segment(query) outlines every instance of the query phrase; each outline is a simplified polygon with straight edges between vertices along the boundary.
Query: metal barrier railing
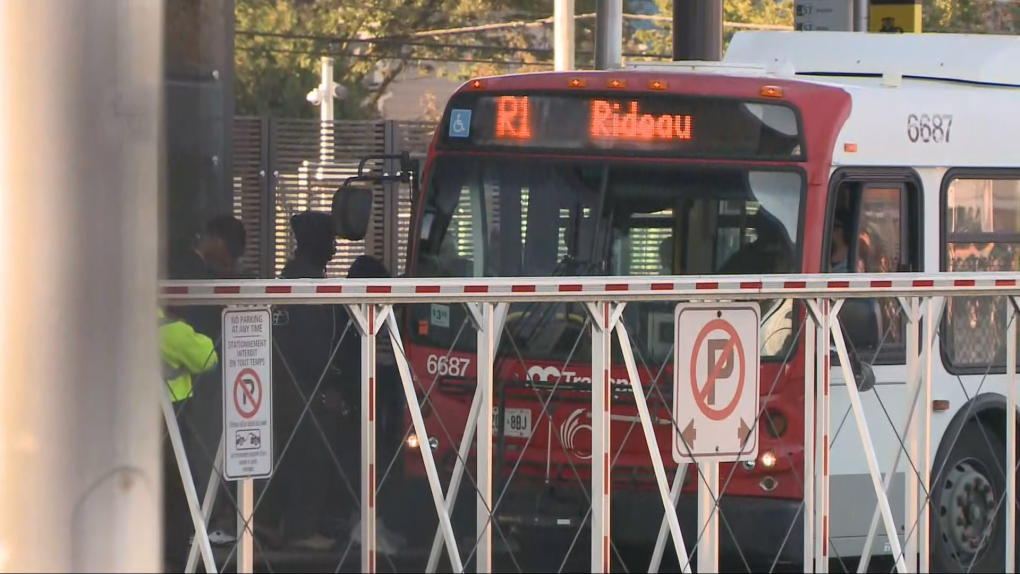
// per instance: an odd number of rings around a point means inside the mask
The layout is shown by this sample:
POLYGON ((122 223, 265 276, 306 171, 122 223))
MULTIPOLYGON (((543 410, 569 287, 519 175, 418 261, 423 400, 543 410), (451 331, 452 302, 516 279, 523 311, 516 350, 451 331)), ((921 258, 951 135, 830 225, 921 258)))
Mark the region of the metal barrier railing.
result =
MULTIPOLYGON (((164 304, 272 308, 275 316, 310 304, 343 308, 360 337, 360 445, 359 478, 361 570, 376 571, 379 548, 377 517, 381 486, 406 447, 389 460, 378 460, 380 335, 389 342, 409 421, 402 443, 415 442, 438 525, 427 537, 428 560, 412 569, 437 570, 445 548, 451 569, 491 572, 498 553, 523 572, 528 557, 513 553, 513 539, 527 526, 504 519, 508 492, 527 466, 532 482, 576 484, 588 507, 579 520, 558 519, 576 530, 560 569, 565 568, 584 528, 590 528, 589 564, 593 572, 606 572, 624 560, 612 535, 613 495, 626 483, 655 491, 663 514, 650 561, 638 567, 657 572, 664 557, 675 558, 681 571, 718 572, 720 548, 732 539, 735 553, 753 572, 740 545, 756 525, 774 547, 769 569, 795 554, 807 569, 823 572, 859 544, 859 572, 868 570, 876 543, 884 541, 897 572, 943 570, 952 559, 960 570, 1015 569, 1016 377, 1018 273, 614 278, 409 280, 169 282, 162 287, 164 304), (444 356, 412 357, 401 329, 415 322, 411 315, 398 322, 393 306, 427 306, 452 339, 444 356), (533 345, 545 345, 523 331, 540 306, 559 314, 554 305, 563 305, 561 330, 576 337, 557 357, 564 367, 535 365, 533 345), (727 497, 741 504, 757 499, 793 504, 788 520, 755 525, 727 520, 727 497), (958 339, 983 327, 997 333, 985 370, 954 355, 958 339), (466 542, 457 539, 454 516, 464 478, 475 487, 474 527, 466 542), (641 339, 654 330, 650 313, 627 314, 629 306, 670 305, 672 341, 641 339), (527 403, 527 436, 507 436, 508 403, 527 403), (833 516, 832 480, 842 489, 835 506, 847 509, 845 497, 855 497, 854 511, 874 501, 870 522, 853 512, 833 516), (692 486, 697 492, 697 520, 684 526, 678 504, 692 486), (626 464, 636 456, 630 432, 637 428, 651 468, 626 464), (591 420, 554 423, 554 413, 580 405, 591 420), (993 315, 973 323, 974 298, 992 299, 993 315), (456 422, 439 416, 456 391, 461 398, 456 422), (777 430, 776 408, 804 425, 777 430), (574 434, 580 427, 591 432, 591 449, 578 448, 574 434), (465 305, 464 319, 457 332, 449 305, 465 305), (468 325, 476 331, 473 347, 461 335, 468 325), (555 403, 558 393, 569 395, 570 407, 555 403), (533 447, 544 453, 544 462, 526 455, 533 447), (580 364, 590 363, 591 377, 582 376, 580 364), (804 536, 801 550, 791 549, 797 535, 804 536), (660 386, 673 360, 672 380, 660 386), (847 419, 857 435, 842 434, 847 419), (583 358, 585 340, 590 338, 590 357, 583 358), (893 483, 905 474, 901 495, 893 483), (782 475, 782 497, 773 477, 782 475), (616 433, 631 422, 621 442, 616 433), (572 315, 568 304, 585 310, 572 315)), ((323 441, 330 442, 312 405, 349 331, 336 340, 336 324, 327 359, 311 393, 294 384, 304 406, 297 424, 308 414, 323 441)), ((246 566, 260 543, 250 525, 265 493, 252 497, 240 507, 246 566)), ((200 509, 194 491, 188 497, 197 531, 207 528, 215 479, 200 509)), ((238 383, 223 398, 261 402, 265 386, 255 396, 238 383)), ((188 572, 197 564, 198 541, 211 570, 204 534, 192 546, 188 572)), ((338 560, 343 563, 356 540, 354 535, 338 560)), ((224 441, 227 459, 239 452, 224 441)), ((433 323, 419 321, 417 336, 433 323)), ((342 481, 348 477, 333 456, 342 481)))

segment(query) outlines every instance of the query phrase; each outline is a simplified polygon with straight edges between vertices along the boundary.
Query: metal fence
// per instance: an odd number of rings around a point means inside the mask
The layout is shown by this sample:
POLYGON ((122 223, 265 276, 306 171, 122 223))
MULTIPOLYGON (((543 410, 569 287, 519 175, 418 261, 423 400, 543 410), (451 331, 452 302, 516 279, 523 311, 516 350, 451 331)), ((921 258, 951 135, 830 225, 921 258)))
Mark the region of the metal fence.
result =
MULTIPOLYGON (((209 568, 235 560, 270 571, 322 563, 331 571, 518 572, 585 571, 778 572, 792 565, 816 572, 856 570, 911 572, 1015 572, 1017 312, 1020 277, 1015 273, 941 273, 748 276, 522 278, 314 281, 167 282, 162 290, 166 304, 217 307, 290 318, 262 331, 265 377, 278 436, 262 456, 274 460, 274 475, 257 479, 261 493, 236 504, 230 487, 225 516, 254 517, 216 552, 203 540, 209 568), (968 327, 970 300, 994 300, 1003 307, 998 349, 979 371, 960 372, 947 351, 947 333, 968 327), (294 550, 265 533, 281 522, 270 509, 298 500, 293 483, 321 493, 304 507, 336 524, 328 550, 294 550), (320 352, 312 370, 295 369, 309 338, 299 340, 296 310, 305 305, 333 305, 346 324, 320 352), (576 329, 559 331, 567 345, 528 345, 520 330, 526 317, 568 303, 580 309, 576 329), (327 407, 321 396, 337 356, 362 368, 343 375, 348 409, 327 407), (447 305, 450 337, 429 339, 415 319, 447 305), (902 348, 871 321, 888 300, 904 328, 902 348), (667 349, 657 354, 644 328, 662 308, 676 312, 664 331, 667 349), (286 471, 295 464, 311 464, 337 488, 327 487, 286 471), (715 332, 724 332, 731 343, 711 351, 715 332), (391 341, 392 356, 375 347, 382 338, 391 341), (321 442, 314 453, 292 447, 321 442), (304 416, 314 423, 297 436, 304 416)), ((214 367, 195 383, 236 399, 240 377, 229 376, 232 342, 252 334, 222 330, 223 386, 214 367)), ((199 537, 211 517, 214 485, 200 510, 196 493, 188 500, 199 537)), ((179 418, 184 429, 191 425, 197 393, 179 418)), ((233 443, 212 432, 204 452, 216 453, 215 440, 233 443)), ((189 543, 192 559, 187 571, 196 572, 199 545, 189 543)), ((219 454, 211 471, 216 478, 230 456, 219 454)), ((178 447, 178 461, 203 456, 178 447)), ((177 428, 166 402, 167 426, 177 428)))
MULTIPOLYGON (((358 163, 363 156, 407 152, 419 158, 425 155, 435 127, 431 122, 347 121, 324 123, 317 120, 236 117, 233 129, 233 211, 244 223, 249 239, 244 264, 251 274, 265 278, 276 277, 293 250, 294 242, 289 226, 289 217, 308 209, 329 210, 332 193, 346 178, 356 174, 358 163)), ((403 272, 411 204, 410 189, 406 186, 388 183, 377 185, 372 224, 365 241, 340 243, 337 255, 326 271, 331 278, 344 276, 352 261, 360 254, 367 253, 379 258, 394 275, 403 272)), ((372 170, 388 168, 380 161, 369 165, 372 170)))

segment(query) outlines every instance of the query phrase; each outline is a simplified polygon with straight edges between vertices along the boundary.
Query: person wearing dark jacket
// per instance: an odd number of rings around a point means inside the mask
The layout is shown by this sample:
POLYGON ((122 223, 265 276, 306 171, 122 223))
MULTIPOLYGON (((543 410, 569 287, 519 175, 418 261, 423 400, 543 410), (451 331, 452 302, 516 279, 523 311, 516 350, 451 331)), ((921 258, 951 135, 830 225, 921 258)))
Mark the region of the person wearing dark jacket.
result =
MULTIPOLYGON (((384 325, 377 336, 376 410, 377 466, 386 470, 397 457, 403 443, 403 417, 406 407, 398 369, 387 329, 384 325)), ((342 342, 339 350, 340 364, 347 366, 340 375, 343 395, 352 406, 352 414, 341 421, 340 436, 360 436, 361 353, 360 336, 349 337, 342 342)), ((396 554, 406 543, 406 537, 386 525, 387 519, 398 519, 400 498, 394 489, 399 488, 397 473, 394 469, 382 483, 384 471, 377 474, 377 551, 382 554, 396 554)), ((368 255, 360 255, 352 264, 347 275, 348 279, 384 279, 392 277, 383 263, 368 255)), ((350 445, 362 446, 363 441, 344 441, 337 454, 356 492, 360 492, 360 448, 351 448, 350 445)), ((360 545, 360 511, 354 507, 350 521, 352 541, 360 545)), ((334 504, 342 508, 341 500, 346 498, 338 487, 334 492, 334 504)), ((346 319, 346 312, 341 309, 338 313, 346 319)))
POLYGON ((238 218, 228 215, 215 216, 207 222, 197 241, 193 246, 178 244, 171 248, 168 264, 168 279, 210 279, 236 276, 241 274, 239 270, 239 263, 246 247, 246 231, 242 223, 238 218))
MULTIPOLYGON (((274 321, 274 332, 279 351, 274 362, 275 377, 274 396, 277 432, 276 443, 281 452, 289 442, 286 455, 277 463, 275 497, 281 525, 280 533, 286 545, 307 550, 329 550, 336 542, 323 534, 325 516, 323 511, 332 463, 329 444, 325 442, 319 428, 330 441, 334 435, 337 397, 331 360, 335 340, 341 336, 344 325, 338 323, 333 306, 311 305, 292 305, 278 309, 274 321), (305 405, 310 403, 308 411, 302 418, 305 405), (313 414, 319 425, 318 429, 312 419, 313 414)), ((326 267, 336 253, 336 239, 331 215, 308 210, 292 217, 290 223, 297 245, 293 258, 288 261, 280 275, 281 279, 321 279, 326 277, 326 267)))

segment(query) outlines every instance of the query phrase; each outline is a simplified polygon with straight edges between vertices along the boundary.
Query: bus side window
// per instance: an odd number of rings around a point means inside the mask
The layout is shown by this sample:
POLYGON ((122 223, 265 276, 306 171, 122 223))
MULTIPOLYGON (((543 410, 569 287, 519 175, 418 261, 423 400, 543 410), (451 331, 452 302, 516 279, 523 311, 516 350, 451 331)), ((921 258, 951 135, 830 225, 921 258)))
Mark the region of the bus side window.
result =
MULTIPOLYGON (((849 240, 845 273, 890 273, 920 270, 921 215, 920 204, 920 190, 911 182, 874 180, 870 179, 858 182, 844 182, 836 198, 835 210, 849 228, 846 232, 849 240)), ((898 302, 891 298, 848 301, 843 305, 848 314, 854 312, 858 317, 868 319, 845 325, 844 331, 862 359, 869 363, 888 364, 901 364, 905 362, 905 345, 906 323, 898 302)))
MULTIPOLYGON (((1020 270, 1020 173, 999 171, 988 174, 962 174, 950 172, 943 183, 943 225, 945 242, 942 248, 944 270, 951 272, 1003 272, 1020 270)), ((941 338, 948 369, 955 373, 1004 373, 1006 357, 1006 330, 1008 301, 1005 296, 991 297, 953 297, 947 301, 941 338)))

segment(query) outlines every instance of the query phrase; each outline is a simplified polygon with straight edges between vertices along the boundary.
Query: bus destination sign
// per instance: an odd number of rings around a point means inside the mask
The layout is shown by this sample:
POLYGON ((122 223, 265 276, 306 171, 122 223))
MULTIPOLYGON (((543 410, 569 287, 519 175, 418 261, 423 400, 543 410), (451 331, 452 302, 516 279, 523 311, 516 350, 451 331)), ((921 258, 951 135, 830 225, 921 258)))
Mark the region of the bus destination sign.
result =
POLYGON ((484 95, 467 94, 450 101, 449 125, 441 144, 448 149, 507 148, 575 152, 640 152, 657 155, 791 160, 801 158, 803 150, 797 114, 786 105, 727 99, 666 95, 631 94, 619 96, 581 94, 557 95, 526 94, 484 95))
MULTIPOLYGON (((691 114, 643 113, 638 100, 614 101, 607 99, 593 99, 589 101, 590 108, 588 137, 594 141, 667 141, 672 140, 687 141, 692 139, 692 118, 691 114)), ((529 96, 501 96, 496 99, 495 120, 495 135, 498 140, 506 139, 527 141, 532 138, 530 102, 529 96)))

